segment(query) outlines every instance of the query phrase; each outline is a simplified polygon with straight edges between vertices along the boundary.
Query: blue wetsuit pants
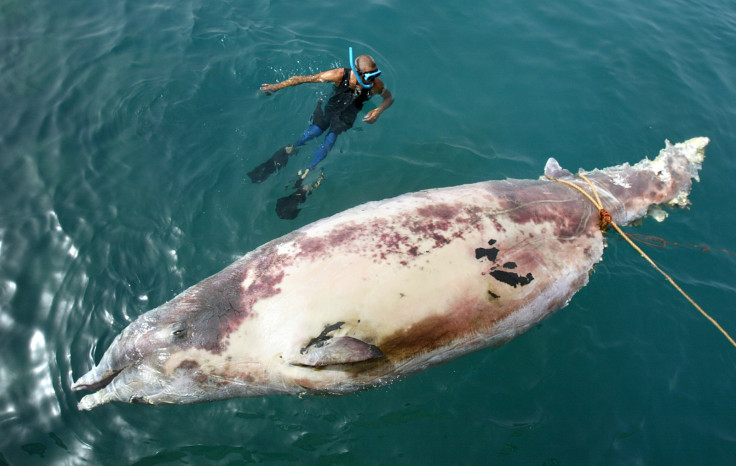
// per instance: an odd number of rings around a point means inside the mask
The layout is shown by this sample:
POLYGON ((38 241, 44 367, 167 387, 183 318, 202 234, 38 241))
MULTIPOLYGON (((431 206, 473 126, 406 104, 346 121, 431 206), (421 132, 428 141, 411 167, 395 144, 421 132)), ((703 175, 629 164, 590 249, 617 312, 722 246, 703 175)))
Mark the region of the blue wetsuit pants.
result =
POLYGON ((333 96, 327 103, 324 112, 322 109, 322 101, 319 101, 315 110, 312 116, 312 123, 307 129, 301 137, 293 146, 299 147, 303 145, 308 141, 315 138, 320 135, 329 128, 329 131, 326 136, 323 143, 317 148, 312 162, 307 168, 312 169, 324 159, 333 147, 339 134, 351 128, 362 105, 358 106, 353 104, 353 94, 333 96))
MULTIPOLYGON (((306 168, 312 169, 324 159, 335 144, 337 138, 337 134, 333 132, 329 132, 326 136, 322 144, 316 149, 314 158, 310 165, 306 168)), ((315 124, 311 124, 307 129, 300 139, 293 145, 298 147, 303 145, 310 140, 322 134, 324 130, 315 124)))

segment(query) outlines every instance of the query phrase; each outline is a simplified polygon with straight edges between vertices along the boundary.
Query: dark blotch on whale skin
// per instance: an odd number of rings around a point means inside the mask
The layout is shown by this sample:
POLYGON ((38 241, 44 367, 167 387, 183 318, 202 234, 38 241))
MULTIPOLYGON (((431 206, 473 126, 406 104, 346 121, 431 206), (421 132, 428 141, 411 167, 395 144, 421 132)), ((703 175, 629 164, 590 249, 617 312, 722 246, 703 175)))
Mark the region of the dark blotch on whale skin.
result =
MULTIPOLYGON (((475 253, 475 257, 479 260, 485 257, 490 261, 493 262, 496 260, 499 250, 494 247, 489 248, 476 248, 475 253)), ((491 240, 487 243, 491 246, 496 243, 496 240, 491 240)))
MULTIPOLYGON (((514 287, 528 285, 534 278, 530 272, 525 277, 514 272, 510 272, 505 270, 498 270, 496 265, 491 268, 490 275, 497 280, 514 287)), ((487 242, 491 248, 476 248, 475 253, 476 259, 480 260, 485 258, 494 263, 498 257, 499 249, 493 246, 497 240, 491 240, 487 242)), ((501 266, 505 269, 513 269, 517 268, 517 264, 512 261, 508 261, 501 266)), ((494 298, 500 297, 489 290, 489 294, 494 298)))
POLYGON ((320 344, 332 338, 329 334, 333 331, 341 328, 346 322, 338 322, 331 325, 326 326, 319 336, 314 338, 303 348, 300 351, 301 354, 304 354, 308 348, 314 345, 320 346, 320 344))
POLYGON ((520 286, 524 286, 528 284, 535 279, 530 272, 526 276, 522 276, 513 272, 510 272, 502 270, 495 270, 490 272, 490 275, 497 280, 507 284, 515 288, 520 285, 520 286))

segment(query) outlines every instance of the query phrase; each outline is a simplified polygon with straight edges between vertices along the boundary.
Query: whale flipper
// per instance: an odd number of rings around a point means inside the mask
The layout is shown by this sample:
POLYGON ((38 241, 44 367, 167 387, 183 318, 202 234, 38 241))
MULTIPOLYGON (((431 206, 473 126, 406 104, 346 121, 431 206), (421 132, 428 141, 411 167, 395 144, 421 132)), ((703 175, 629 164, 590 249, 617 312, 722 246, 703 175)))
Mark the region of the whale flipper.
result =
POLYGON ((382 357, 383 354, 379 348, 356 338, 346 336, 344 337, 335 337, 311 343, 300 351, 299 355, 288 362, 293 365, 319 367, 331 365, 350 364, 365 361, 382 357))

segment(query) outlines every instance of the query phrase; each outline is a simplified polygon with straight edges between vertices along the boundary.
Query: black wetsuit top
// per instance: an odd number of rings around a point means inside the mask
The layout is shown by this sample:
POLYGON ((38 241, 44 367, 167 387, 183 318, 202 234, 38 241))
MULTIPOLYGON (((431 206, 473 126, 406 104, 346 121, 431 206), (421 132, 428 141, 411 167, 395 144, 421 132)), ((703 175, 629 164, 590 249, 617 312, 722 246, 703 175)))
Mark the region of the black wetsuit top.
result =
POLYGON ((364 103, 371 98, 370 89, 366 89, 361 86, 356 89, 351 89, 349 83, 351 68, 344 68, 343 77, 339 85, 336 85, 331 96, 325 106, 324 112, 319 104, 312 117, 312 122, 324 131, 329 127, 331 132, 338 134, 352 127, 358 113, 362 108, 364 103))

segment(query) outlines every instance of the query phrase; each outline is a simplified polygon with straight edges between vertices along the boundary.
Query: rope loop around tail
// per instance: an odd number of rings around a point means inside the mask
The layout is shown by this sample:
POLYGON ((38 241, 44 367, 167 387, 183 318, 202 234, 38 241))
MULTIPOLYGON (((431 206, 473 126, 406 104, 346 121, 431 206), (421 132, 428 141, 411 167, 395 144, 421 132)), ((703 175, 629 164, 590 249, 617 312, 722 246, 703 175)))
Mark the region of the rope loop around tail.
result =
POLYGON ((613 220, 611 215, 603 206, 598 195, 595 185, 583 174, 576 175, 586 181, 595 197, 595 199, 582 188, 578 185, 567 180, 563 180, 546 175, 548 179, 565 184, 575 189, 585 196, 598 209, 600 220, 599 225, 601 232, 605 233, 610 225, 646 260, 669 281, 672 286, 682 295, 708 320, 721 332, 734 347, 736 347, 736 342, 720 325, 720 324, 707 313, 665 272, 642 250, 632 241, 629 237, 613 220))
POLYGON ((600 220, 599 225, 601 232, 605 233, 608 229, 609 225, 613 222, 611 214, 604 208, 599 208, 599 216, 600 220))

